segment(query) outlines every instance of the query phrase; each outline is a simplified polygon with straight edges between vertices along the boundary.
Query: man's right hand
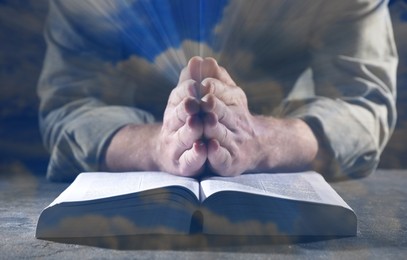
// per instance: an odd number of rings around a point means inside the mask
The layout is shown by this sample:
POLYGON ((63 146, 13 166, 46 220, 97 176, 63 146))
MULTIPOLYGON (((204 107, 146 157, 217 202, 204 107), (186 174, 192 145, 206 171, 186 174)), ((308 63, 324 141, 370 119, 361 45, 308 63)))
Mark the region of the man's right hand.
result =
POLYGON ((103 170, 114 171, 162 171, 177 175, 186 176, 196 176, 203 170, 207 157, 207 152, 206 145, 202 142, 203 130, 203 125, 202 120, 199 116, 200 110, 199 90, 201 71, 201 58, 193 58, 183 70, 180 75, 178 84, 170 94, 163 118, 163 124, 131 124, 124 127, 115 134, 107 148, 102 165, 103 170))
MULTIPOLYGON (((157 142, 157 161, 160 170, 183 176, 194 176, 198 174, 203 170, 205 162, 207 158, 207 150, 205 145, 201 139, 203 135, 203 125, 202 121, 199 117, 200 109, 200 105, 198 97, 198 88, 200 83, 190 78, 182 81, 180 76, 180 81, 177 87, 171 92, 164 115, 162 127, 157 142)), ((190 64, 182 73, 184 77, 188 77, 184 74, 190 74, 190 64)))

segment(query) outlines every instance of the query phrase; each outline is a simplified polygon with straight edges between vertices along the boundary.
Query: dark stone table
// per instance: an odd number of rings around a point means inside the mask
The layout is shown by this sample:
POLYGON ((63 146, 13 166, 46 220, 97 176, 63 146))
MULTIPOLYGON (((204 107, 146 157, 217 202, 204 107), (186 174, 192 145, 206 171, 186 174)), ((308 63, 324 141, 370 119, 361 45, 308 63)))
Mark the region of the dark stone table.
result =
POLYGON ((117 258, 160 259, 174 258, 179 259, 211 259, 215 258, 248 259, 279 258, 303 258, 310 259, 321 258, 350 259, 360 258, 367 259, 373 258, 384 259, 406 259, 407 255, 407 170, 379 170, 367 178, 336 183, 331 184, 335 189, 354 210, 358 217, 358 232, 356 237, 294 243, 279 243, 267 242, 243 244, 238 245, 234 244, 213 245, 205 247, 185 247, 157 249, 135 247, 130 250, 120 250, 90 245, 81 245, 39 240, 35 238, 35 231, 37 220, 42 209, 55 199, 68 185, 59 183, 49 183, 43 177, 25 173, 16 173, 12 174, 0 173, 0 259, 31 258, 71 259, 76 258, 90 258, 94 259, 117 258))

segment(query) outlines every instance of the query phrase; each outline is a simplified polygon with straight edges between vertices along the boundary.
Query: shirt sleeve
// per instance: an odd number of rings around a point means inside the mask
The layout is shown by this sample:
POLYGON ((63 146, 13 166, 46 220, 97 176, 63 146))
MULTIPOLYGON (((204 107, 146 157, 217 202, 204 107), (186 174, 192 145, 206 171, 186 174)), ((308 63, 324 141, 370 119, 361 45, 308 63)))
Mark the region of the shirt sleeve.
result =
POLYGON ((92 23, 92 14, 85 16, 81 15, 81 10, 86 9, 86 1, 50 1, 50 8, 45 30, 45 36, 47 44, 47 50, 42 73, 37 88, 40 99, 40 128, 43 140, 50 153, 50 160, 46 176, 51 180, 58 181, 72 181, 81 171, 95 171, 99 169, 100 159, 109 140, 118 129, 128 124, 142 124, 155 121, 153 116, 145 111, 133 107, 132 97, 134 93, 134 87, 124 82, 122 77, 113 72, 114 61, 121 58, 120 39, 114 29, 102 26, 95 27, 92 23), (97 35, 102 35, 107 38, 102 40, 97 39, 97 35), (94 29, 105 30, 102 34, 94 29))
POLYGON ((283 104, 286 115, 301 118, 307 122, 318 138, 321 146, 327 151, 330 164, 326 172, 322 173, 329 179, 339 179, 359 177, 369 174, 377 167, 381 153, 393 130, 396 122, 396 113, 395 104, 396 88, 397 52, 395 46, 391 24, 386 1, 368 1, 364 0, 352 1, 345 0, 336 2, 324 1, 311 33, 310 44, 312 59, 311 67, 313 75, 315 96, 302 100, 288 100, 283 104))

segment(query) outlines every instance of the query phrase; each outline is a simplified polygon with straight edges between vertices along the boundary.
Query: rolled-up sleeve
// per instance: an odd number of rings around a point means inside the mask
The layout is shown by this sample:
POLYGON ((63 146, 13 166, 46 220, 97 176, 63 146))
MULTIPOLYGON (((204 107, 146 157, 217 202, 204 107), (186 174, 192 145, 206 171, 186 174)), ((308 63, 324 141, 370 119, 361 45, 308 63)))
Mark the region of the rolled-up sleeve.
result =
POLYGON ((364 176, 370 173, 377 167, 381 153, 389 138, 394 128, 396 120, 395 98, 396 94, 396 87, 397 53, 395 46, 391 24, 386 1, 367 1, 363 0, 353 1, 325 1, 319 16, 315 21, 315 26, 310 39, 312 62, 311 66, 315 86, 315 96, 304 100, 291 100, 284 103, 285 110, 288 115, 304 119, 318 136, 321 145, 329 155, 330 161, 329 168, 323 174, 330 179, 340 179, 364 176))
MULTIPOLYGON (((40 124, 41 132, 44 142, 50 153, 50 160, 46 176, 53 181, 72 181, 81 171, 93 171, 98 170, 103 152, 109 140, 117 130, 127 124, 142 124, 155 121, 153 116, 145 111, 132 107, 132 95, 134 90, 130 84, 126 84, 121 77, 113 72, 112 68, 114 61, 120 59, 120 37, 115 37, 114 30, 104 34, 108 38, 101 44, 85 33, 83 28, 77 26, 78 21, 86 25, 85 21, 79 21, 73 10, 69 8, 70 4, 74 5, 80 3, 77 1, 50 1, 50 9, 45 31, 47 50, 42 73, 38 86, 38 93, 41 100, 40 109, 40 124)), ((95 28, 89 28, 90 32, 95 28)))

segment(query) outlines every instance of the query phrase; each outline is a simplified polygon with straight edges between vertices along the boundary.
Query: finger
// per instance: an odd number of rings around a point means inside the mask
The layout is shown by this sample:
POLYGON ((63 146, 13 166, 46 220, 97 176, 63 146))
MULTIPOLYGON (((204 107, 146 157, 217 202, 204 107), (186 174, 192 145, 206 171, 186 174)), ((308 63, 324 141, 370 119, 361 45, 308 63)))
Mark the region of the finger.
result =
POLYGON ((230 153, 230 154, 234 155, 238 149, 236 142, 234 141, 235 137, 235 134, 222 124, 220 124, 215 115, 211 113, 210 113, 206 115, 204 119, 203 134, 206 139, 210 140, 214 139, 215 140, 223 147, 227 149, 230 153))
POLYGON ((209 94, 213 94, 217 96, 218 98, 224 95, 224 94, 227 90, 225 84, 216 79, 212 78, 207 78, 203 80, 199 86, 199 90, 202 97, 203 97, 209 94))
POLYGON ((209 164, 213 171, 218 174, 224 176, 229 176, 232 168, 232 165, 233 161, 232 156, 229 151, 225 148, 221 146, 217 140, 212 139, 208 143, 207 149, 208 157, 209 164))
POLYGON ((198 98, 198 89, 199 85, 194 80, 190 79, 187 80, 182 82, 173 89, 170 94, 168 101, 168 106, 176 106, 187 97, 198 98))
POLYGON ((201 172, 207 159, 207 149, 204 143, 200 141, 196 141, 193 145, 191 149, 187 150, 180 156, 179 161, 179 171, 180 175, 185 176, 195 176, 201 172))
POLYGON ((185 125, 184 125, 177 131, 176 132, 176 139, 175 141, 178 147, 179 147, 178 151, 178 155, 181 155, 183 151, 189 149, 193 146, 194 142, 195 142, 201 139, 203 135, 203 126, 201 121, 199 117, 195 116, 193 117, 189 117, 185 125))
POLYGON ((228 85, 237 86, 235 82, 233 80, 229 74, 226 70, 226 69, 220 66, 218 68, 216 79, 217 78, 221 81, 227 84, 228 85))
POLYGON ((206 78, 216 78, 220 71, 219 66, 216 60, 210 57, 206 57, 201 63, 201 75, 200 75, 202 80, 206 78))
POLYGON ((191 79, 195 81, 200 82, 201 80, 201 64, 203 60, 201 57, 197 56, 195 56, 190 59, 186 67, 181 71, 179 79, 179 83, 180 83, 186 80, 191 79))
POLYGON ((226 105, 228 106, 232 105, 236 105, 238 100, 241 98, 241 94, 243 94, 238 91, 242 89, 235 86, 230 86, 216 79, 210 78, 206 78, 208 79, 203 80, 201 86, 199 87, 201 94, 203 97, 209 94, 213 94, 215 96, 226 105))
POLYGON ((179 129, 181 127, 187 122, 187 118, 193 116, 197 115, 200 111, 200 105, 198 100, 191 97, 187 97, 179 104, 173 108, 166 109, 164 117, 164 126, 170 131, 175 131, 179 129))
POLYGON ((208 94, 202 98, 201 107, 202 111, 208 113, 212 113, 216 115, 218 121, 232 131, 236 128, 236 124, 235 115, 229 106, 228 106, 223 102, 215 96, 212 94, 208 94))
POLYGON ((235 86, 236 84, 228 73, 225 68, 219 66, 216 60, 210 57, 207 57, 202 61, 201 66, 201 79, 203 80, 206 78, 215 78, 223 82, 228 85, 232 85, 235 86))
MULTIPOLYGON (((203 96, 205 95, 209 92, 205 91, 205 87, 206 83, 204 83, 209 81, 205 79, 211 79, 209 78, 220 80, 220 78, 219 77, 223 75, 223 73, 216 60, 210 57, 207 57, 202 61, 201 66, 201 84, 204 89, 201 89, 200 93, 202 97, 203 96)), ((207 87, 206 89, 209 90, 207 87)))

